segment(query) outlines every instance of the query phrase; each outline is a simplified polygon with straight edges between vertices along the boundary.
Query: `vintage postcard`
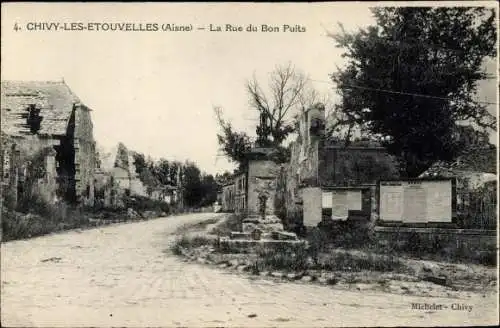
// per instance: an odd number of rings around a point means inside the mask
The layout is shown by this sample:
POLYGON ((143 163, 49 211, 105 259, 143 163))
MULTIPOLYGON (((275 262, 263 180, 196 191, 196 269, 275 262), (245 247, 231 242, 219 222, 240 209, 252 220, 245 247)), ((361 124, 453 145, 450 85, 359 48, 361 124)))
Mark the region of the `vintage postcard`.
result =
POLYGON ((497 2, 465 2, 171 3, 51 3, 17 2, 1 3, 1 325, 7 327, 324 327, 469 326, 498 324, 498 18, 497 2))

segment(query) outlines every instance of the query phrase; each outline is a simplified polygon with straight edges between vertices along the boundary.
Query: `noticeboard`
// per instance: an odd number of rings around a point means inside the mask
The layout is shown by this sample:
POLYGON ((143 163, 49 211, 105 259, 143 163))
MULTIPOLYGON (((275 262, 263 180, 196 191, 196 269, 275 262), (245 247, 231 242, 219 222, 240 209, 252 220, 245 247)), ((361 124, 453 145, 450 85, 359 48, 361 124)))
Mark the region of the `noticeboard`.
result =
POLYGON ((453 201, 454 189, 454 179, 426 180, 418 180, 379 181, 379 217, 382 222, 421 223, 451 223, 453 219, 454 207, 455 202, 453 201))
POLYGON ((322 190, 322 209, 325 210, 326 208, 329 217, 333 220, 347 220, 349 216, 349 211, 362 211, 363 207, 363 198, 361 190, 335 189, 331 190, 322 190))

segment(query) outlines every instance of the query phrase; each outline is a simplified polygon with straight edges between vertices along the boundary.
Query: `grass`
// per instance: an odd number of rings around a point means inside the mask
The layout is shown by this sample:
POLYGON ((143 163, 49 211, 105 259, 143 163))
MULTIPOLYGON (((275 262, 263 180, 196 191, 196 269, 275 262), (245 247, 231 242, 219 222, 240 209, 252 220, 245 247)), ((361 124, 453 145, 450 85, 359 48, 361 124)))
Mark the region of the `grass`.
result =
POLYGON ((78 210, 68 208, 64 205, 57 205, 51 208, 51 214, 40 215, 31 213, 21 213, 2 208, 2 233, 3 231, 2 241, 14 240, 35 237, 54 232, 81 227, 86 227, 91 225, 90 219, 78 210))
POLYGON ((497 263, 497 250, 496 245, 489 245, 480 249, 462 244, 458 244, 454 241, 440 241, 436 236, 430 240, 421 238, 416 232, 404 237, 398 236, 384 244, 376 242, 364 248, 368 251, 382 254, 402 256, 415 259, 428 260, 453 263, 478 264, 491 267, 496 267, 497 263))
POLYGON ((34 237, 65 230, 79 228, 86 228, 116 222, 121 222, 131 220, 135 220, 127 216, 127 208, 131 208, 138 212, 143 211, 145 213, 150 212, 149 218, 164 212, 166 214, 170 213, 169 205, 163 202, 152 200, 142 197, 130 197, 123 199, 127 207, 119 209, 113 208, 75 206, 63 202, 53 203, 47 202, 34 192, 33 194, 26 195, 15 204, 9 199, 9 195, 2 194, 2 241, 7 241, 34 237))
POLYGON ((176 231, 177 234, 183 234, 189 231, 200 231, 205 230, 207 226, 218 223, 220 219, 216 218, 213 218, 199 222, 185 224, 178 228, 176 231))
MULTIPOLYGON (((309 243, 308 245, 304 244, 277 244, 273 246, 263 245, 255 249, 256 256, 250 265, 250 271, 254 272, 278 270, 297 272, 308 270, 323 270, 332 271, 355 272, 367 270, 382 272, 400 272, 406 270, 403 264, 397 257, 384 255, 368 254, 360 252, 340 251, 332 251, 331 249, 321 248, 322 244, 309 243)), ((193 236, 183 235, 176 240, 172 246, 173 254, 182 255, 184 250, 191 250, 199 248, 203 246, 218 246, 213 238, 202 236, 193 236)), ((215 247, 216 252, 227 254, 241 254, 240 251, 215 247)))
POLYGON ((210 233, 219 236, 229 236, 232 231, 239 231, 241 230, 241 226, 244 215, 240 214, 231 214, 226 217, 226 219, 212 229, 210 233))
POLYGON ((162 212, 166 214, 171 214, 171 206, 167 203, 158 200, 154 200, 143 196, 139 196, 135 195, 137 196, 132 196, 124 197, 125 208, 131 208, 138 212, 149 211, 153 211, 162 212))
POLYGON ((171 248, 174 254, 178 255, 182 255, 184 250, 190 250, 198 248, 202 246, 207 246, 214 245, 216 241, 212 238, 210 238, 203 236, 191 236, 183 235, 176 239, 171 248))
MULTIPOLYGON (((280 276, 295 280, 308 276, 310 281, 319 280, 323 283, 334 285, 340 282, 350 284, 362 282, 367 283, 377 283, 382 286, 387 285, 389 280, 418 281, 422 279, 422 262, 417 259, 405 258, 404 253, 388 248, 385 253, 381 247, 375 248, 371 245, 365 245, 361 248, 347 247, 342 249, 334 245, 326 232, 313 230, 308 233, 308 244, 283 244, 263 245, 250 248, 224 247, 231 244, 219 244, 214 235, 198 236, 194 235, 182 236, 177 239, 172 247, 172 251, 178 255, 187 257, 192 260, 202 258, 210 263, 221 264, 231 267, 242 267, 243 271, 256 275, 263 273, 267 275, 277 273, 276 278, 280 276)), ((432 269, 430 277, 446 278, 446 282, 461 290, 483 290, 490 287, 493 280, 493 274, 490 269, 479 267, 473 269, 473 273, 468 269, 453 264, 437 262, 429 265, 432 269)))
POLYGON ((293 271, 316 270, 355 272, 367 270, 381 272, 401 272, 405 270, 403 262, 398 258, 394 256, 381 255, 358 252, 326 250, 328 249, 319 250, 315 245, 302 246, 291 248, 285 244, 280 247, 272 248, 262 248, 257 251, 259 262, 258 266, 266 270, 289 270, 293 271))
POLYGON ((436 237, 430 239, 424 238, 417 233, 413 233, 408 235, 395 235, 391 237, 392 239, 384 244, 372 234, 369 228, 365 226, 359 226, 355 228, 344 223, 341 223, 320 229, 313 229, 307 233, 306 238, 317 253, 324 252, 330 248, 356 250, 377 255, 383 255, 391 257, 405 257, 414 259, 429 260, 454 263, 463 263, 478 264, 488 266, 497 266, 497 252, 496 245, 490 245, 481 249, 465 246, 462 244, 457 245, 456 241, 443 241, 436 237))

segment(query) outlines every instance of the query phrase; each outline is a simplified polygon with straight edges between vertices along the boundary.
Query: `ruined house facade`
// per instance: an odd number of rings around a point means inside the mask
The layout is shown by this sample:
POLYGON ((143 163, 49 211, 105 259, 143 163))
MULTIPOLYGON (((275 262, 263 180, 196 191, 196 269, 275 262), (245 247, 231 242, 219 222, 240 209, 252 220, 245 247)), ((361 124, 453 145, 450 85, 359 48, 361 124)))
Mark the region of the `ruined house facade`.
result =
POLYGON ((231 180, 225 183, 222 187, 222 191, 220 196, 221 204, 221 209, 226 212, 245 213, 247 206, 247 172, 242 172, 233 176, 231 180))
POLYGON ((324 223, 330 223, 335 220, 368 222, 376 220, 377 211, 376 196, 376 182, 380 179, 397 177, 395 160, 388 154, 384 148, 372 143, 367 142, 348 145, 330 141, 325 135, 325 111, 323 105, 319 104, 305 111, 299 118, 299 134, 296 140, 290 145, 291 151, 290 162, 282 166, 278 181, 278 196, 280 200, 281 218, 285 220, 285 225, 293 226, 297 225, 314 226, 324 223))
POLYGON ((8 163, 9 177, 6 179, 5 164, 2 168, 2 183, 10 188, 4 191, 14 194, 13 198, 18 199, 29 193, 36 192, 48 201, 64 200, 70 203, 92 206, 94 202, 94 180, 96 165, 95 141, 93 135, 93 126, 89 108, 83 104, 64 82, 18 81, 1 81, 1 96, 2 164, 8 163), (4 143, 10 145, 3 148, 4 143))

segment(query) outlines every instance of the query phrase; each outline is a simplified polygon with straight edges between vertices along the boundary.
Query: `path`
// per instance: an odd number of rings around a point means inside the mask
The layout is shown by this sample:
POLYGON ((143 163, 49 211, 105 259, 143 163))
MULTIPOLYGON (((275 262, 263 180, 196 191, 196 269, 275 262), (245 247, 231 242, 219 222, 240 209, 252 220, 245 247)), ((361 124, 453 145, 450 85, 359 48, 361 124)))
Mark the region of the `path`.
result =
POLYGON ((369 294, 365 292, 337 290, 330 287, 293 283, 279 283, 258 278, 253 280, 203 265, 182 262, 168 251, 168 245, 173 239, 172 232, 181 225, 214 216, 216 214, 193 214, 81 231, 77 231, 2 244, 1 278, 2 282, 1 317, 3 326, 43 326, 47 327, 110 326, 144 327, 149 326, 283 326, 362 326, 457 325, 494 324, 497 319, 496 299, 494 295, 484 297, 480 295, 465 299, 426 298, 388 294, 369 294), (450 305, 454 303, 472 306, 472 312, 451 309, 432 311, 412 310, 411 304, 417 302, 450 305))

